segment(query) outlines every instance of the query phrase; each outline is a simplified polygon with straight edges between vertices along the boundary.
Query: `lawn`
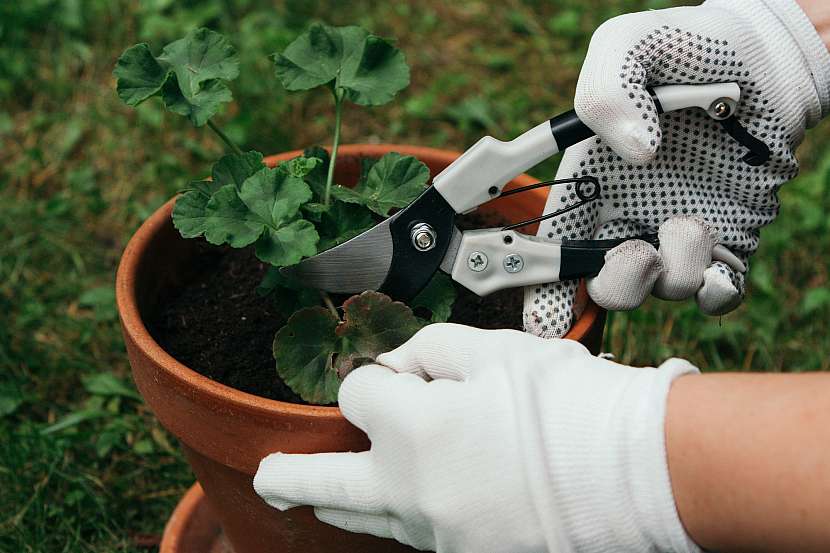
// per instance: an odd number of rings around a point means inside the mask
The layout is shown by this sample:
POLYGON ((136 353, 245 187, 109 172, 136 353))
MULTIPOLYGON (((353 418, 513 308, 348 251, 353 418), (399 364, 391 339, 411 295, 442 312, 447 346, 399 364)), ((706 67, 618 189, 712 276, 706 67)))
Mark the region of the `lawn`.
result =
MULTIPOLYGON (((267 153, 316 144, 332 134, 326 93, 291 95, 280 88, 266 55, 281 49, 312 21, 361 25, 380 35, 396 37, 412 68, 412 85, 388 107, 348 109, 344 118, 343 141, 409 143, 463 150, 483 134, 509 138, 569 106, 590 33, 601 21, 623 12, 668 6, 672 2, 653 0, 557 0, 350 2, 287 0, 276 7, 259 0, 170 1, 36 0, 0 3, 0 513, 0 552, 152 551, 168 515, 193 478, 174 441, 156 422, 132 386, 114 304, 114 273, 122 249, 141 221, 192 178, 206 174, 223 147, 210 132, 164 112, 154 101, 136 111, 123 106, 114 93, 113 62, 125 47, 144 40, 157 47, 202 24, 227 34, 242 55, 242 76, 231 84, 236 99, 218 120, 236 142, 267 153)), ((655 364, 669 356, 686 356, 705 370, 802 371, 829 369, 830 262, 830 126, 826 123, 812 132, 800 152, 803 174, 782 189, 782 217, 766 231, 751 270, 749 298, 739 310, 720 319, 701 316, 693 304, 650 301, 639 311, 611 317, 605 347, 625 363, 655 364)), ((552 177, 555 160, 535 168, 534 176, 552 177)))

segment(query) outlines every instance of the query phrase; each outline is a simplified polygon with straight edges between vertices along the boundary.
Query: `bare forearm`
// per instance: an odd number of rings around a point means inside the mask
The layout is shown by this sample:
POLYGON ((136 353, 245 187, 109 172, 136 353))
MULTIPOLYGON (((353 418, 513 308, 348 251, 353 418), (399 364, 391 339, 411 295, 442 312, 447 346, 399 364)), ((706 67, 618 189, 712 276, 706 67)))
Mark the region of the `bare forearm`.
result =
POLYGON ((826 0, 796 0, 801 7, 815 26, 828 48, 830 50, 830 3, 826 0))
POLYGON ((830 384, 830 374, 782 375, 719 374, 686 376, 675 381, 669 396, 666 427, 668 459, 672 485, 680 517, 690 536, 704 548, 724 552, 741 551, 764 552, 798 551, 804 553, 830 551, 830 384))

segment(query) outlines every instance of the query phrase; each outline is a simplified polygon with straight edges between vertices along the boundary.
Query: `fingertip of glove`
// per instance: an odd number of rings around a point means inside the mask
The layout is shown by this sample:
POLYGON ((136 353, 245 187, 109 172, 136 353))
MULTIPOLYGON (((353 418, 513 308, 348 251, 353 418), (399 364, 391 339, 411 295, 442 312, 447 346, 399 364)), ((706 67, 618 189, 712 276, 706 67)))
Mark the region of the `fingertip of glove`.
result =
POLYGON ((285 457, 285 453, 277 452, 268 455, 261 460, 258 469, 253 478, 253 487, 256 493, 269 505, 281 511, 287 510, 297 506, 296 504, 283 500, 276 495, 277 492, 275 484, 275 479, 280 475, 280 464, 285 457))
POLYGON ((701 311, 705 314, 711 316, 722 316, 736 309, 742 303, 743 295, 728 273, 730 269, 712 265, 704 271, 703 284, 696 294, 696 300, 701 311))

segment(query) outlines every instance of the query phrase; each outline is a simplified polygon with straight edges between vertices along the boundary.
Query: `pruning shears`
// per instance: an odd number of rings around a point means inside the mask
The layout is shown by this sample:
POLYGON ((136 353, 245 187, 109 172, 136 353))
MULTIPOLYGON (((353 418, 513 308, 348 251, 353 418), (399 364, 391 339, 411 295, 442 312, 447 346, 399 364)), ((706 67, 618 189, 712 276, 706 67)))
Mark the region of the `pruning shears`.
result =
MULTIPOLYGON (((501 289, 596 276, 603 267, 607 251, 629 240, 640 239, 659 247, 657 235, 651 234, 611 240, 545 240, 517 232, 518 228, 554 217, 599 198, 602 192, 600 182, 592 176, 547 182, 502 192, 510 180, 545 159, 594 135, 573 110, 540 124, 511 141, 504 142, 486 135, 433 179, 432 185, 410 204, 370 229, 344 243, 283 269, 283 274, 303 284, 333 293, 354 294, 375 289, 403 301, 413 299, 439 269, 478 295, 483 296, 501 289), (461 231, 455 225, 455 218, 499 197, 566 182, 573 184, 577 202, 556 212, 501 228, 461 231)), ((742 161, 755 167, 766 162, 770 155, 769 148, 746 131, 735 117, 741 94, 741 88, 733 82, 701 85, 670 85, 649 89, 659 113, 694 107, 703 109, 749 151, 742 161)), ((746 272, 744 264, 724 246, 716 245, 712 253, 713 259, 721 260, 740 272, 746 272)))

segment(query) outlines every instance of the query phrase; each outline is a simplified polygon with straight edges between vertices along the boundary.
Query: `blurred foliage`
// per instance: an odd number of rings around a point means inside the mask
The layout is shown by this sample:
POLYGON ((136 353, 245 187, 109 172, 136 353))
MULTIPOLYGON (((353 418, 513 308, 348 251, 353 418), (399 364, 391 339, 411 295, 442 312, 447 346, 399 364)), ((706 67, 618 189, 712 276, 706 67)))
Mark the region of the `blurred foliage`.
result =
MULTIPOLYGON (((193 478, 173 442, 134 394, 117 320, 112 289, 116 264, 126 241, 144 218, 191 179, 206 174, 222 148, 211 134, 163 111, 158 104, 131 111, 116 99, 111 73, 115 59, 127 45, 142 41, 162 45, 201 25, 226 33, 242 55, 241 77, 231 85, 235 100, 218 119, 237 142, 267 152, 305 147, 332 135, 328 93, 287 95, 278 84, 267 55, 282 49, 312 21, 361 25, 381 36, 395 37, 412 67, 412 84, 393 104, 370 111, 354 108, 343 119, 343 141, 412 143, 462 150, 485 133, 507 138, 568 107, 591 32, 604 20, 620 13, 667 6, 672 2, 652 0, 557 0, 350 2, 295 0, 190 0, 31 0, 0 3, 0 513, 0 551, 146 551, 157 539, 172 508, 193 478)), ((812 132, 800 152, 804 174, 781 190, 782 217, 764 232, 761 248, 753 262, 749 300, 736 312, 717 320, 700 315, 693 304, 651 301, 637 312, 613 315, 606 344, 623 362, 655 364, 671 355, 687 357, 707 370, 804 371, 830 368, 828 259, 830 255, 830 155, 827 123, 812 132)), ((554 159, 534 169, 534 175, 549 178, 557 165, 554 159)))

